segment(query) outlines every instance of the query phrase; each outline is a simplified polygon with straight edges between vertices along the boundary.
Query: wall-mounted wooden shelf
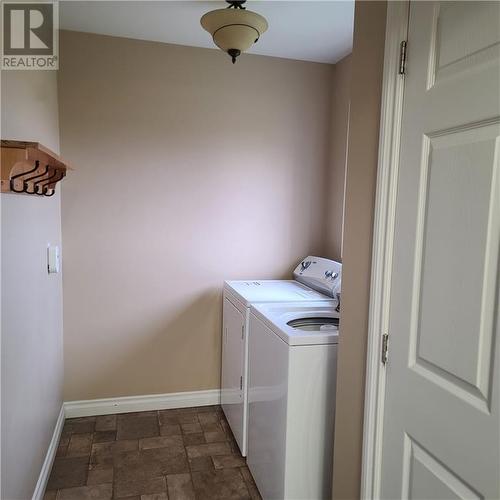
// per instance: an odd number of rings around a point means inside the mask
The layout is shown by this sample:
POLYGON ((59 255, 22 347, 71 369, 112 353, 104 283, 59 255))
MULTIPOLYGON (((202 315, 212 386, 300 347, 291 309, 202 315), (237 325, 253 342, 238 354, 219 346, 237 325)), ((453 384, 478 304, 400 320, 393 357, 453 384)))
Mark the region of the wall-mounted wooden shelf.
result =
POLYGON ((31 194, 43 196, 51 196, 55 194, 55 185, 66 176, 67 170, 71 168, 56 154, 39 143, 35 142, 6 140, 1 140, 1 193, 31 194))

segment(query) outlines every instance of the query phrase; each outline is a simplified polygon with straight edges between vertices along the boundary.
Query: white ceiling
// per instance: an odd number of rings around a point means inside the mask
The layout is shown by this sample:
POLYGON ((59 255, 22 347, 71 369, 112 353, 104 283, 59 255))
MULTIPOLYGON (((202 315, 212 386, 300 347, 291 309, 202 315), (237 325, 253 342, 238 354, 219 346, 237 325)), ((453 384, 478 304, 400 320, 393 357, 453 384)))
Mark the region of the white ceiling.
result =
MULTIPOLYGON (((60 1, 60 27, 64 29, 199 47, 214 48, 210 35, 200 27, 199 20, 206 11, 227 6, 225 2, 216 0, 208 1, 66 1, 60 1)), ((256 54, 327 63, 334 63, 351 52, 352 44, 354 9, 354 0, 338 1, 333 0, 279 1, 256 0, 247 2, 247 9, 257 11, 268 20, 269 29, 249 51, 256 54)))

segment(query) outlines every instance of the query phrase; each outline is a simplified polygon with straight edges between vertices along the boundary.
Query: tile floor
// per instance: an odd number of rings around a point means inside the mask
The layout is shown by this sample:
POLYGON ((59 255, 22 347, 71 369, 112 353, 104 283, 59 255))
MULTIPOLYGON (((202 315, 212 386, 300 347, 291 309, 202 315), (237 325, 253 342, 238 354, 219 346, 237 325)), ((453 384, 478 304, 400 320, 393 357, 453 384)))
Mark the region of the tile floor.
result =
POLYGON ((254 499, 261 498, 245 462, 241 455, 220 407, 212 406, 70 419, 66 420, 57 454, 44 499, 49 500, 102 500, 121 498, 131 500, 254 499))

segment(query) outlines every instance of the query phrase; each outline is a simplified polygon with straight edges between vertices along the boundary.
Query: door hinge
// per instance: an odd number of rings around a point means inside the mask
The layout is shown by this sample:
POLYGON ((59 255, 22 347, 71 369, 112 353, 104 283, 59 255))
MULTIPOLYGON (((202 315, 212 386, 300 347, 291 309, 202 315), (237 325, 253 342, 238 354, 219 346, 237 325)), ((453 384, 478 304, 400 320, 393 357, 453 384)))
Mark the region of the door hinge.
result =
POLYGON ((240 376, 240 390, 242 390, 242 384, 243 386, 242 381, 242 376, 240 376))
POLYGON ((398 74, 401 75, 405 75, 406 73, 407 51, 407 41, 403 40, 400 45, 399 63, 398 74))
POLYGON ((383 334, 382 337, 382 343, 381 360, 382 364, 386 365, 388 360, 388 341, 389 335, 387 334, 383 334))
POLYGON ((245 328, 243 324, 242 327, 242 333, 241 338, 244 339, 244 328, 245 328))

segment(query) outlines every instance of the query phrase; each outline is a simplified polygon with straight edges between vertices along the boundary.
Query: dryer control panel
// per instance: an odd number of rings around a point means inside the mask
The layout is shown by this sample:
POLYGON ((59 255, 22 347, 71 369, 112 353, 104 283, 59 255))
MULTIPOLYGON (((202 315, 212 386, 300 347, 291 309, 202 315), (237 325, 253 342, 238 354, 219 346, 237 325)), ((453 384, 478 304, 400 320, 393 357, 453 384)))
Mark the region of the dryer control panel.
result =
POLYGON ((306 285, 311 288, 340 301, 341 285, 342 264, 336 261, 320 257, 312 256, 308 256, 300 262, 294 271, 294 279, 306 285))

